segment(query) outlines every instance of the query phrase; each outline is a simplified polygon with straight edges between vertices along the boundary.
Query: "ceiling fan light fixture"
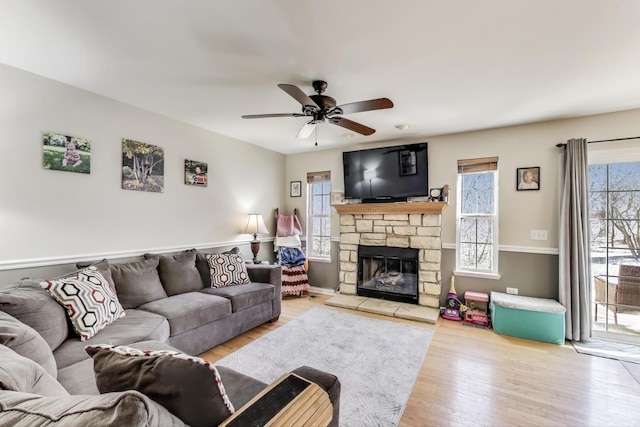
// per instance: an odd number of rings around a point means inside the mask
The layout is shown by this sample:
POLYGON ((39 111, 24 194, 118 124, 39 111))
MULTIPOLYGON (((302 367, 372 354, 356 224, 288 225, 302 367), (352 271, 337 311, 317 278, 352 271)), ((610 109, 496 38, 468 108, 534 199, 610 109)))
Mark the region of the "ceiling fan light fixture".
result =
POLYGON ((410 126, 407 124, 398 124, 394 126, 399 130, 403 131, 409 129, 410 126))

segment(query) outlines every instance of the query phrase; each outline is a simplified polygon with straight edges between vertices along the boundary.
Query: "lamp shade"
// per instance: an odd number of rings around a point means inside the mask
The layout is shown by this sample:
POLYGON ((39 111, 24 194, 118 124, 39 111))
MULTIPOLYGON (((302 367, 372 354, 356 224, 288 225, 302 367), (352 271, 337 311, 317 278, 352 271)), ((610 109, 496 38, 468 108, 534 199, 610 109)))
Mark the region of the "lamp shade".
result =
POLYGON ((265 234, 269 232, 265 225, 263 218, 261 214, 249 214, 247 224, 245 230, 245 234, 265 234))
POLYGON ((363 175, 365 180, 371 180, 376 178, 376 171, 374 170, 365 170, 363 175))

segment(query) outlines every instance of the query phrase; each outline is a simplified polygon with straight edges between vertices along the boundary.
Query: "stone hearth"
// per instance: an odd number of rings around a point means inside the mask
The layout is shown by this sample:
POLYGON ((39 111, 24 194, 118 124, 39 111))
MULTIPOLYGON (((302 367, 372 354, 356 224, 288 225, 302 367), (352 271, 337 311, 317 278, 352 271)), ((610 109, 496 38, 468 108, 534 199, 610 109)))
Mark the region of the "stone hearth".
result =
POLYGON ((358 245, 383 246, 418 249, 419 276, 418 287, 418 305, 435 308, 439 308, 441 289, 439 282, 441 263, 441 210, 447 203, 407 202, 409 203, 390 203, 333 205, 340 216, 340 293, 346 295, 356 295, 357 279, 358 245))

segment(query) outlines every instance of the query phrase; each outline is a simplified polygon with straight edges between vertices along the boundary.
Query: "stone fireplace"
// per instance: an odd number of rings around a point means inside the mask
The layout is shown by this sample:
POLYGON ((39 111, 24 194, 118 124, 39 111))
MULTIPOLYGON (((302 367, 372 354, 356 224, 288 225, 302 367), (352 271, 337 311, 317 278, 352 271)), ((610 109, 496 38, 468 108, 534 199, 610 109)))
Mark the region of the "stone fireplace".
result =
MULTIPOLYGON (((406 258, 403 253, 399 256, 391 254, 391 261, 385 261, 383 268, 381 257, 387 257, 387 249, 414 249, 417 253, 416 289, 417 295, 407 302, 439 309, 441 289, 440 283, 441 247, 441 212, 446 203, 440 202, 408 202, 406 203, 380 203, 333 205, 340 217, 340 293, 347 295, 359 295, 389 299, 387 291, 400 289, 392 283, 398 279, 398 272, 395 266, 399 265, 407 274, 412 275, 410 263, 393 259, 398 258, 406 258), (363 285, 382 274, 386 275, 377 281, 383 293, 378 295, 369 293, 363 285), (369 276, 362 276, 358 282, 358 270, 363 268, 362 257, 359 253, 361 247, 366 247, 364 257, 373 259, 367 267, 369 276), (370 247, 380 247, 381 253, 376 255, 370 247)), ((412 276, 408 276, 407 282, 411 282, 412 276)), ((406 293, 403 287, 400 293, 406 293)))

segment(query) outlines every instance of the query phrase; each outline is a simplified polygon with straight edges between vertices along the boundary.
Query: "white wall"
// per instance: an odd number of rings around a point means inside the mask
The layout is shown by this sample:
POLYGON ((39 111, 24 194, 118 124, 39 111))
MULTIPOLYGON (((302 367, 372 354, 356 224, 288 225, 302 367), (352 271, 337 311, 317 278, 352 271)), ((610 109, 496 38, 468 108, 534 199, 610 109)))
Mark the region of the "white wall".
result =
POLYGON ((251 236, 240 234, 249 212, 259 212, 268 218, 276 207, 284 205, 285 197, 283 188, 285 159, 283 155, 47 79, 0 64, 0 183, 0 269, 13 268, 95 256, 126 255, 161 249, 216 246, 249 240, 251 236), (164 193, 121 190, 122 138, 129 138, 163 147, 165 151, 164 193), (42 131, 50 131, 89 139, 91 143, 91 171, 90 175, 43 169, 42 164, 42 131), (209 185, 205 188, 184 185, 184 159, 196 160, 208 163, 209 185))
MULTIPOLYGON (((455 243, 455 190, 458 159, 493 156, 499 156, 500 192, 500 224, 499 237, 501 250, 538 253, 557 253, 558 243, 558 225, 560 190, 563 150, 555 147, 556 143, 562 143, 571 138, 582 137, 593 140, 640 136, 640 109, 622 112, 472 132, 423 138, 411 136, 383 143, 353 146, 338 150, 325 150, 286 156, 286 181, 305 180, 307 171, 332 170, 332 191, 343 191, 342 151, 388 145, 429 141, 429 187, 439 187, 448 183, 452 189, 449 206, 443 212, 443 226, 442 235, 443 245, 449 247, 455 243), (516 191, 516 168, 537 166, 541 168, 541 185, 539 191, 516 191), (535 241, 530 239, 531 229, 548 231, 548 241, 535 241)), ((299 208, 304 215, 304 191, 301 199, 287 197, 288 209, 299 208)), ((629 150, 640 150, 640 139, 624 143, 629 150)), ((590 144, 590 150, 601 150, 619 143, 590 144)), ((337 216, 334 210, 332 235, 338 237, 337 216)))

